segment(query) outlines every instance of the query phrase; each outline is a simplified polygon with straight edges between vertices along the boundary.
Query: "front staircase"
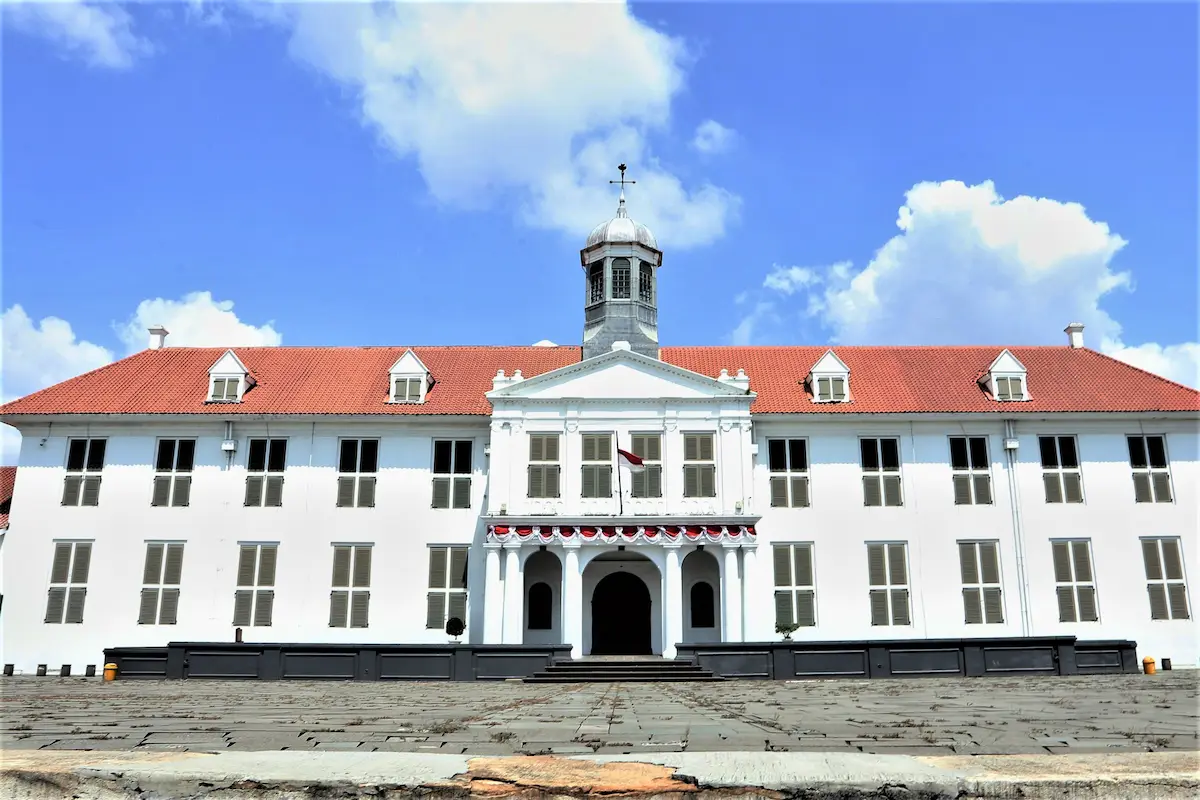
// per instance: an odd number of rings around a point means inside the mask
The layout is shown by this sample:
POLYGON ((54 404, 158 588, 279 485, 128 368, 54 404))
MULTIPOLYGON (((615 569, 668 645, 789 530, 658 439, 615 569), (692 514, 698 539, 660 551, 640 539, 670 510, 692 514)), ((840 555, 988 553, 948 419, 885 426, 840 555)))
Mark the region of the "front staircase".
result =
POLYGON ((618 656, 599 656, 570 660, 556 661, 546 668, 525 679, 528 683, 639 682, 658 682, 719 681, 724 679, 707 669, 688 661, 642 656, 638 657, 618 656))

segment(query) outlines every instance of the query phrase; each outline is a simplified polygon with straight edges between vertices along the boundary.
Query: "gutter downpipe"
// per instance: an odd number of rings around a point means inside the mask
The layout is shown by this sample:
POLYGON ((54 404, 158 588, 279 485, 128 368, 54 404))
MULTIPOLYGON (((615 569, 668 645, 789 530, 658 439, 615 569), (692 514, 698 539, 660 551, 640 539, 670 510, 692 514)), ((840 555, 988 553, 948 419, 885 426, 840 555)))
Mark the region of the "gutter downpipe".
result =
MULTIPOLYGON (((224 440, 227 441, 232 440, 233 436, 233 423, 230 419, 225 422, 225 433, 224 440)), ((232 465, 235 454, 233 451, 226 451, 226 469, 227 471, 232 469, 232 465)))
MULTIPOLYGON (((1022 637, 1031 636, 1032 625, 1029 601, 1030 595, 1026 564, 1026 552, 1018 483, 1016 474, 1017 450, 1005 447, 1006 465, 1016 561, 1021 628, 1022 637)), ((1004 439, 1015 439, 1015 420, 1004 420, 1004 439)))

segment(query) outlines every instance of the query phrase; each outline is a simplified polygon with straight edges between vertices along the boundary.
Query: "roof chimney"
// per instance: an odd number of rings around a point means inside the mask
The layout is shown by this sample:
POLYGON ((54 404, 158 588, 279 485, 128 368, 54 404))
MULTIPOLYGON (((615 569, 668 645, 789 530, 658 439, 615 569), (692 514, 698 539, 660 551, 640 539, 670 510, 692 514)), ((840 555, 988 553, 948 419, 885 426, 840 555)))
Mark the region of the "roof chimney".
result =
POLYGON ((166 328, 161 325, 156 325, 148 329, 150 336, 148 347, 152 350, 157 350, 165 347, 165 340, 169 332, 166 328))
POLYGON ((1068 336, 1068 340, 1070 348, 1075 349, 1082 349, 1084 346, 1083 331, 1085 326, 1081 323, 1077 322, 1072 322, 1064 329, 1068 336))

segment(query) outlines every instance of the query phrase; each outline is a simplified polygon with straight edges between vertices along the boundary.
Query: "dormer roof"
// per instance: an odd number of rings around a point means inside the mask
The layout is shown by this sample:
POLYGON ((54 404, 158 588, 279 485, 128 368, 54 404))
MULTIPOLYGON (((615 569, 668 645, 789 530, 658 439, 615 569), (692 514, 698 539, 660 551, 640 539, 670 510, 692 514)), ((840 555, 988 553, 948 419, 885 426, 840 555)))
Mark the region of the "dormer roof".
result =
POLYGON ((210 367, 208 371, 210 376, 245 376, 249 375, 249 371, 245 365, 232 349, 225 351, 223 355, 210 367))
POLYGON ((849 367, 838 356, 833 349, 829 349, 812 367, 810 371, 811 375, 822 374, 849 374, 849 367))
POLYGON ((1011 350, 1005 348, 1000 353, 992 362, 989 366, 987 371, 990 373, 1023 373, 1027 372, 1026 367, 1012 354, 1011 350))
POLYGON ((393 364, 388 373, 394 376, 402 375, 407 376, 417 376, 422 374, 429 375, 430 371, 423 361, 418 357, 414 351, 410 348, 393 364))

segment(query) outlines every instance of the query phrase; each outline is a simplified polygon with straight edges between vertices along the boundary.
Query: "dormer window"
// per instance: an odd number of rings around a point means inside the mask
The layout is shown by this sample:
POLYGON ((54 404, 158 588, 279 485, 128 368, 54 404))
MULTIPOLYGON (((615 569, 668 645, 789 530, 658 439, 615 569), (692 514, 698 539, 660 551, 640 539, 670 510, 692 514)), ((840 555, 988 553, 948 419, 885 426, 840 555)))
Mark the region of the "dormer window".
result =
POLYGON ((239 398, 240 379, 235 377, 227 378, 213 378, 211 392, 209 400, 213 402, 238 402, 239 398))
POLYGON ((840 403, 848 401, 849 368, 831 349, 814 365, 809 375, 809 386, 814 402, 823 403, 840 403))
POLYGON ((1006 348, 989 366, 987 376, 988 388, 996 401, 1003 402, 1025 401, 1029 399, 1027 391, 1027 379, 1026 368, 1006 348))
POLYGON ((1003 401, 1024 400, 1023 379, 1018 376, 1010 376, 1008 377, 995 377, 996 391, 995 396, 997 400, 1003 401))
POLYGON ((402 403, 421 403, 423 400, 423 379, 415 377, 404 377, 395 379, 394 386, 393 402, 402 403))
POLYGON ((845 400, 845 379, 841 377, 821 377, 817 379, 817 392, 816 394, 818 402, 841 402, 845 400))
POLYGON ((210 381, 207 402, 220 403, 239 403, 247 390, 255 384, 246 367, 233 351, 229 349, 209 370, 210 381))
POLYGON ((412 350, 408 350, 392 367, 389 372, 390 392, 389 402, 400 403, 419 404, 425 402, 427 393, 431 383, 429 370, 412 350))

